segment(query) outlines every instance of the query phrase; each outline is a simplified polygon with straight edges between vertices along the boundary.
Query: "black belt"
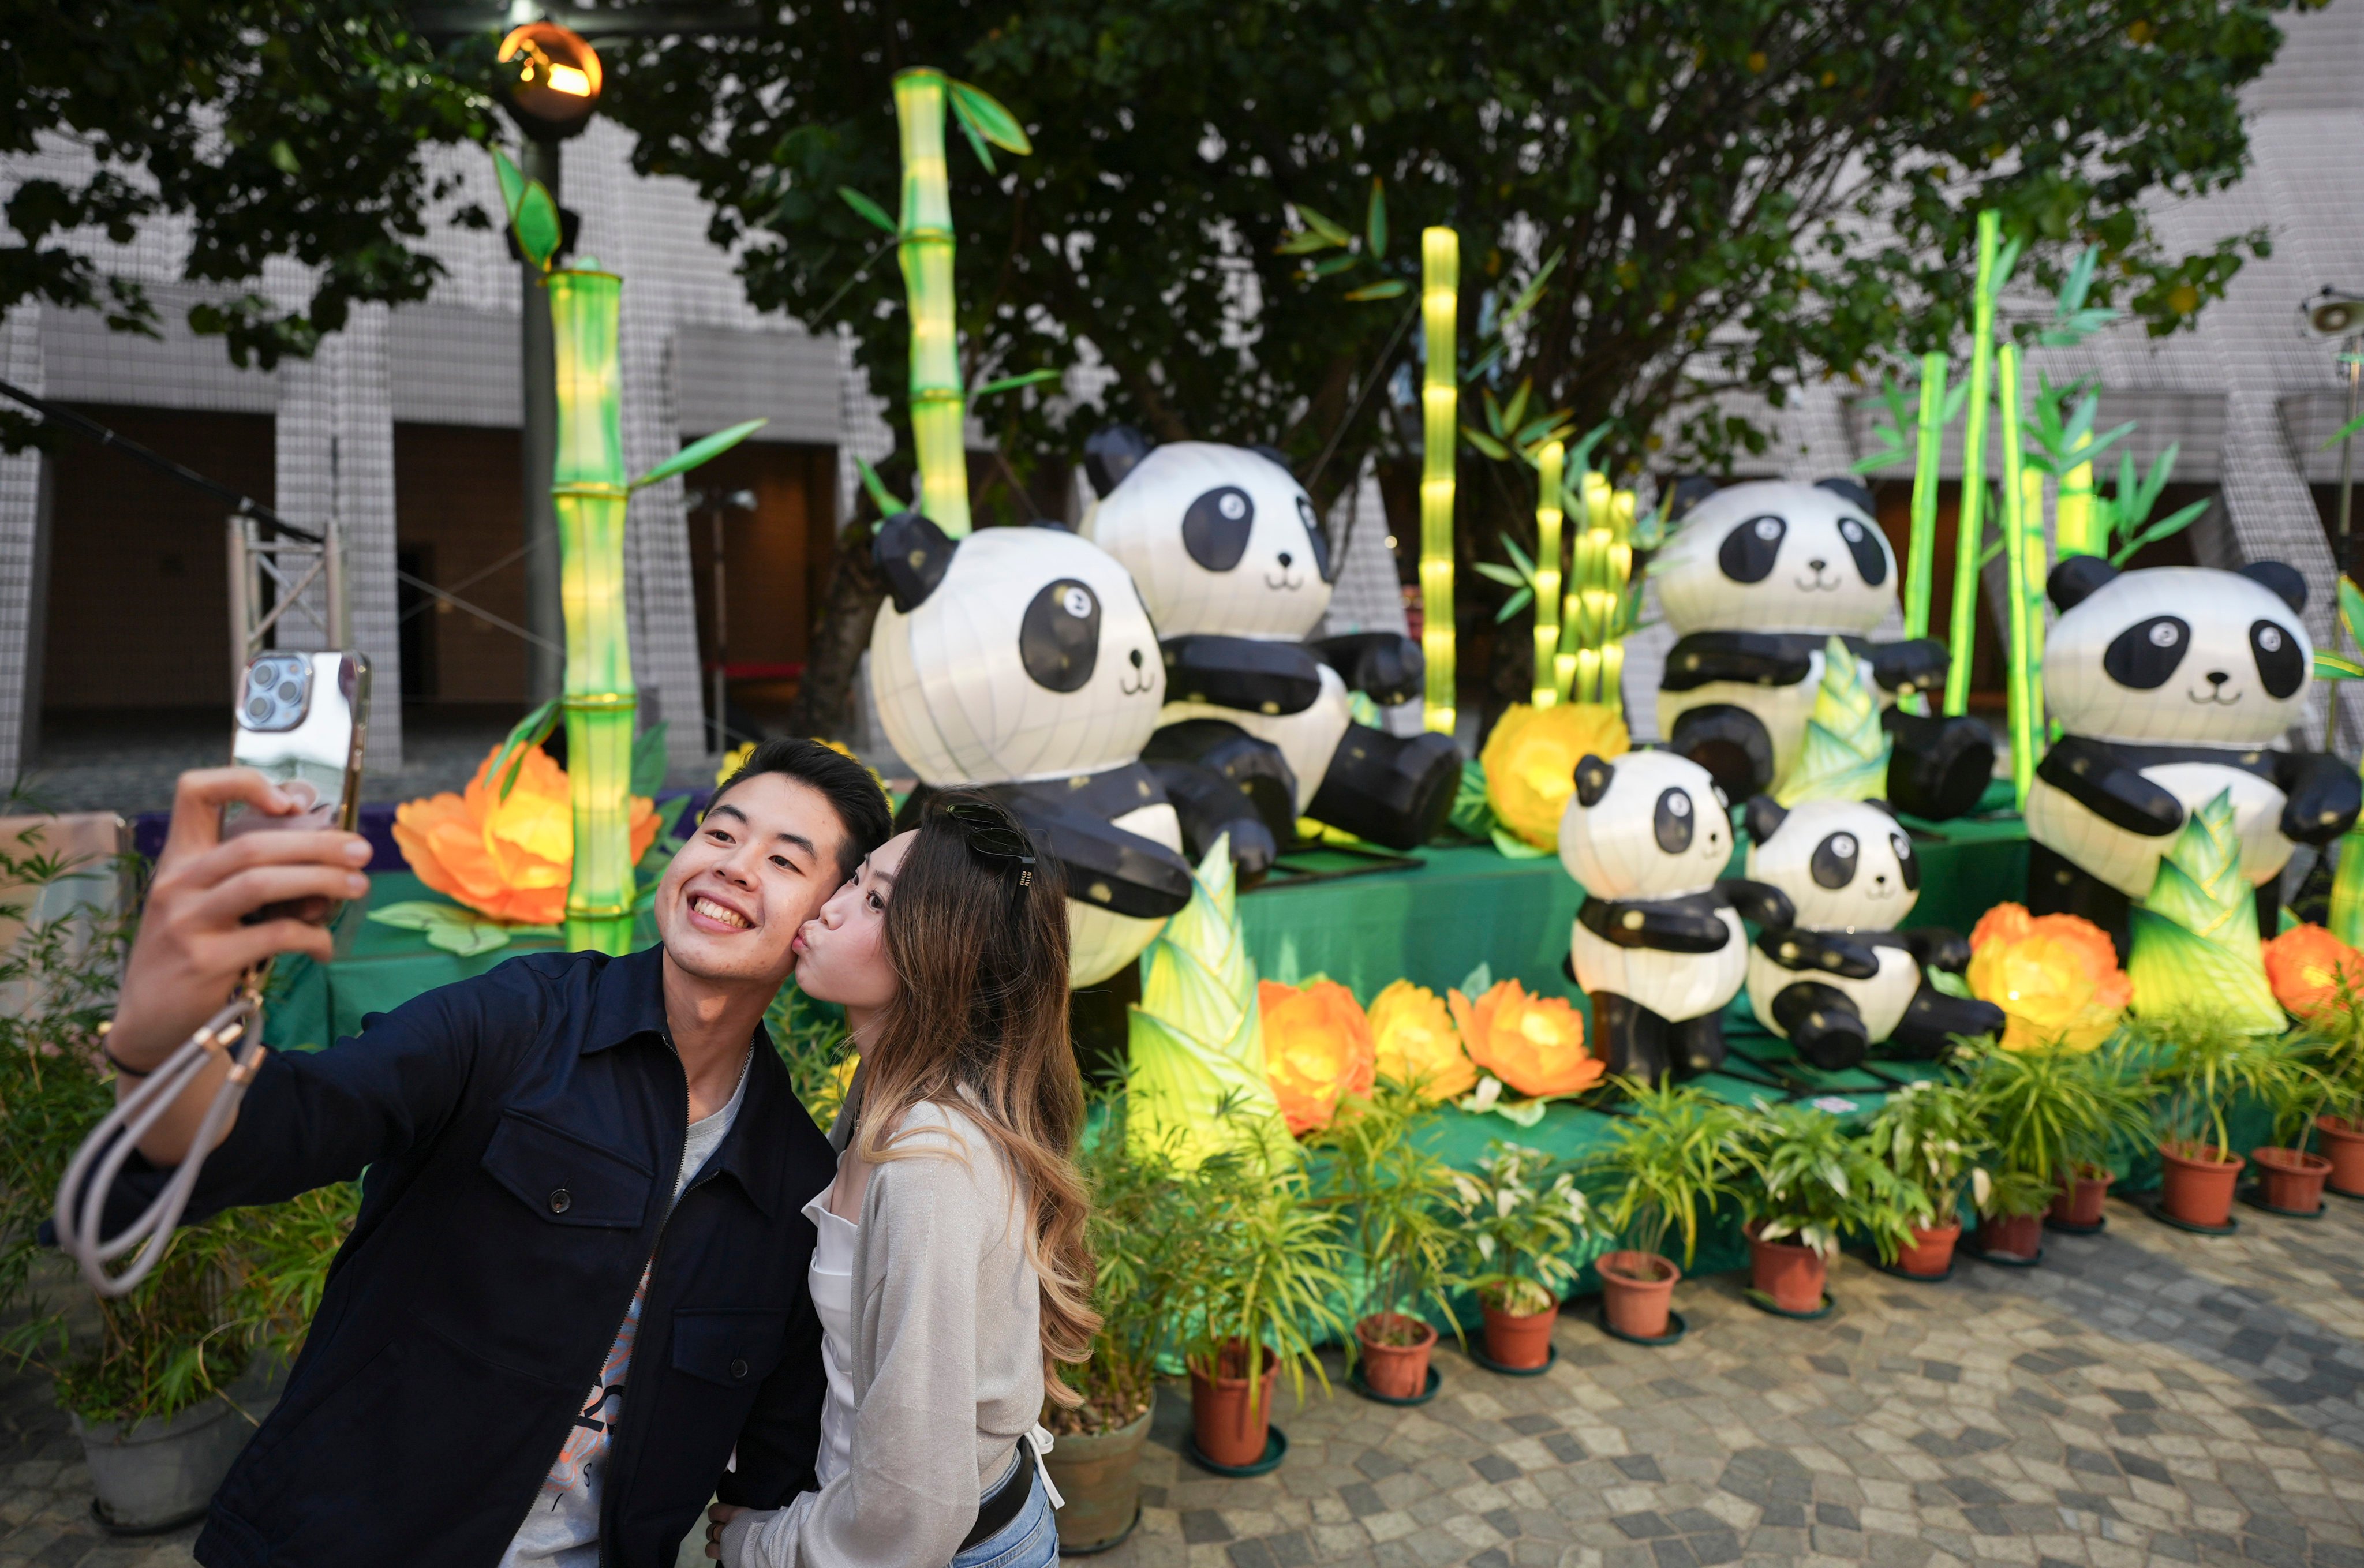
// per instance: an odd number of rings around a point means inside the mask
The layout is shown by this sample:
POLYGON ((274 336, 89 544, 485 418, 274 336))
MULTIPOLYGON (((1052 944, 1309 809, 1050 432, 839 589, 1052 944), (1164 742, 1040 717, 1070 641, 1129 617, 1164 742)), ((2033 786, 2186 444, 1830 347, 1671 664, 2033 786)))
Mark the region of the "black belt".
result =
POLYGON ((1027 1441, 1021 1438, 1011 1472, 998 1484, 993 1492, 981 1499, 976 1522, 957 1551, 965 1551, 996 1536, 1015 1519, 1031 1496, 1037 1467, 1027 1441))

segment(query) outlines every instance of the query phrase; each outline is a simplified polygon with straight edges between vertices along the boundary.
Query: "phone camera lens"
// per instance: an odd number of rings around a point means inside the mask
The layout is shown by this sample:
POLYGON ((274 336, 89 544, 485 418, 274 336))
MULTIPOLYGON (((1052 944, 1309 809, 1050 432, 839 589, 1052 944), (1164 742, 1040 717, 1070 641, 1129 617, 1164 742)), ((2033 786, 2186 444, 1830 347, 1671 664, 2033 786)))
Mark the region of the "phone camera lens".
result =
POLYGON ((267 692, 276 678, 274 673, 266 667, 257 666, 249 672, 249 684, 258 692, 267 692))
POLYGON ((272 712, 272 705, 266 696, 258 695, 248 704, 247 710, 251 718, 259 724, 269 717, 272 712))
POLYGON ((300 685, 292 680, 281 684, 276 695, 282 702, 292 704, 298 700, 301 695, 300 685))

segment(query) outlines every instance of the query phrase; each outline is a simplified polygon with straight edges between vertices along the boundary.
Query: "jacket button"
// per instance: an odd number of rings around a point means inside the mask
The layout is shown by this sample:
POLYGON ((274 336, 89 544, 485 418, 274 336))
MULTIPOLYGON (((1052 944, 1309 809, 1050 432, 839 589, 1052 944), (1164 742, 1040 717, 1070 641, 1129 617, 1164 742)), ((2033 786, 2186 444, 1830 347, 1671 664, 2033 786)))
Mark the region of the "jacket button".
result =
POLYGON ((551 1211, 554 1214, 564 1214, 571 1207, 572 1201, 571 1195, 564 1187, 552 1190, 548 1201, 551 1211))
POLYGON ((749 1370, 749 1363, 743 1359, 734 1359, 730 1363, 730 1374, 734 1380, 742 1380, 747 1376, 749 1370))

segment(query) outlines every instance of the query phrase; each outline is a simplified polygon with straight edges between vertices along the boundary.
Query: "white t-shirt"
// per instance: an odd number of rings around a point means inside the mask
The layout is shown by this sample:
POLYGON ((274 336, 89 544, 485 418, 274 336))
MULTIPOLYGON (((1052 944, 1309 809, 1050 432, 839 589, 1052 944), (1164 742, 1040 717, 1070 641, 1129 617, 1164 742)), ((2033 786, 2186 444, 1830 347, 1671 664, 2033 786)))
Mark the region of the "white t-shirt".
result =
MULTIPOLYGON (((597 1380, 539 1492, 532 1508, 501 1560, 501 1567, 597 1568, 603 1482, 615 1425, 619 1418, 628 1373, 649 1281, 649 1266, 644 1271, 597 1380)), ((708 1118, 689 1124, 673 1198, 675 1202, 727 1133, 742 1106, 749 1071, 745 1065, 729 1103, 708 1118)))

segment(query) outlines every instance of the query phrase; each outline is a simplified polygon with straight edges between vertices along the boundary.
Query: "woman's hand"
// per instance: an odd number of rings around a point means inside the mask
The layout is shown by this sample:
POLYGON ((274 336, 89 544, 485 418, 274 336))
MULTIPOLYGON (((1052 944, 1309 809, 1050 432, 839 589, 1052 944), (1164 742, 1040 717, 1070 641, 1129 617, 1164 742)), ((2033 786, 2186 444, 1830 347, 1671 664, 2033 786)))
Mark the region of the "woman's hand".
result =
POLYGON ((705 1555, 710 1560, 719 1560, 721 1537, 725 1526, 733 1518, 748 1510, 739 1506, 716 1503, 708 1508, 709 1524, 708 1528, 705 1555))

